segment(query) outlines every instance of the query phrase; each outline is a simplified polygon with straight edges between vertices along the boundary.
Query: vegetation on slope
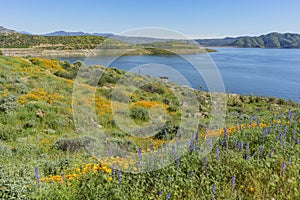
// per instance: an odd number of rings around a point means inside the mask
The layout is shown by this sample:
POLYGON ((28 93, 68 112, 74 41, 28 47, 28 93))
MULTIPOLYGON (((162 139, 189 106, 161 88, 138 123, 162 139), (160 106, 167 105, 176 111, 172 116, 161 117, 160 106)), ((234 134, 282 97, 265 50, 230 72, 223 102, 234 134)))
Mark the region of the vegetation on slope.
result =
POLYGON ((300 48, 300 34, 287 33, 283 34, 278 33, 274 32, 275 33, 270 33, 268 34, 255 37, 246 36, 234 38, 214 39, 210 39, 196 40, 198 41, 200 45, 209 46, 226 46, 235 47, 256 48, 300 48))
POLYGON ((215 50, 209 49, 200 49, 196 45, 181 41, 170 41, 140 44, 135 45, 110 38, 106 38, 101 36, 94 36, 90 35, 86 36, 51 36, 29 35, 14 33, 9 34, 0 34, 0 48, 2 48, 6 55, 31 56, 52 55, 58 57, 65 56, 67 57, 72 55, 76 57, 80 56, 84 56, 94 49, 97 55, 109 55, 122 54, 126 48, 127 53, 124 55, 137 55, 144 54, 148 55, 165 54, 183 54, 207 52, 215 52, 215 50), (53 55, 53 50, 57 51, 53 55), (81 51, 83 50, 89 50, 87 51, 81 51))
POLYGON ((113 68, 108 69, 100 66, 84 67, 82 62, 69 63, 56 60, 0 56, 0 167, 0 198, 7 199, 13 198, 26 199, 170 199, 272 199, 299 199, 300 195, 299 187, 300 183, 299 174, 300 161, 298 157, 300 150, 300 141, 299 104, 269 97, 229 95, 225 129, 217 130, 206 130, 210 117, 211 104, 210 94, 181 87, 173 83, 163 84, 162 80, 130 73, 113 68), (96 76, 102 74, 100 81, 96 83, 91 81, 90 77, 83 78, 83 87, 89 89, 97 85, 96 95, 94 100, 97 114, 97 122, 110 135, 114 137, 116 143, 133 152, 139 152, 143 155, 147 152, 156 152, 164 147, 176 133, 181 117, 187 118, 196 117, 200 123, 198 132, 193 134, 189 143, 189 152, 179 158, 174 154, 176 161, 172 164, 157 171, 140 174, 131 174, 109 167, 113 164, 139 172, 139 160, 129 160, 125 157, 117 157, 95 158, 84 148, 88 138, 79 137, 74 123, 72 108, 72 96, 74 80, 80 67, 87 76, 92 69, 96 76), (111 92, 125 74, 129 82, 143 85, 137 90, 133 91, 126 87, 119 91, 117 98, 113 99, 123 109, 127 104, 122 96, 130 93, 130 116, 137 124, 144 125, 149 123, 149 108, 155 105, 162 107, 170 117, 161 132, 152 137, 138 139, 119 129, 111 112, 111 92), (184 112, 176 97, 172 92, 171 88, 177 88, 182 96, 189 96, 190 92, 195 92, 199 104, 199 108, 188 111, 189 115, 181 116, 184 112), (208 142, 211 151, 203 158, 201 143, 208 142), (215 143, 211 143, 217 136, 221 136, 215 143), (168 138, 164 137, 167 131, 168 138))

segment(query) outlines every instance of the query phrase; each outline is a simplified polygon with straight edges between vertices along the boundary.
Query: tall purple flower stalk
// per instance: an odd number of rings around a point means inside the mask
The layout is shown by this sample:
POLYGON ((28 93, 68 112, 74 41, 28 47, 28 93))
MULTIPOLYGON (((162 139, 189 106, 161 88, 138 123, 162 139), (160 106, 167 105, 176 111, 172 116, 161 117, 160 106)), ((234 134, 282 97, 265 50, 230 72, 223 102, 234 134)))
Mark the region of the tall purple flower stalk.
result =
POLYGON ((239 145, 238 139, 235 139, 234 143, 236 151, 238 148, 238 143, 239 145))
POLYGON ((259 146, 259 149, 258 156, 260 160, 263 150, 263 147, 261 146, 259 146))
POLYGON ((119 185, 123 184, 122 183, 121 171, 119 169, 118 171, 118 175, 117 173, 119 185))
POLYGON ((217 161, 220 161, 220 156, 219 147, 216 147, 216 157, 217 161))
POLYGON ((282 177, 284 177, 286 170, 287 167, 285 161, 282 165, 282 177))
POLYGON ((231 183, 232 191, 234 191, 235 185, 235 176, 232 176, 231 183))
POLYGON ((239 150, 242 151, 243 149, 244 144, 241 140, 241 142, 239 142, 239 150))
POLYGON ((263 129, 262 134, 262 144, 264 144, 266 133, 267 135, 267 129, 263 129))
POLYGON ((65 175, 66 174, 62 173, 62 181, 65 182, 65 175))
POLYGON ((115 175, 115 167, 116 166, 112 165, 112 170, 111 174, 112 172, 112 177, 116 176, 115 175))
POLYGON ((35 177, 37 182, 37 186, 40 187, 40 180, 39 173, 39 169, 37 166, 35 169, 35 177))
POLYGON ((250 145, 249 141, 247 142, 246 143, 246 160, 249 160, 250 159, 249 148, 249 143, 250 145))
POLYGON ((190 152, 193 152, 194 150, 194 138, 192 138, 189 145, 190 152))
POLYGON ((216 198, 216 187, 215 183, 212 187, 213 199, 215 200, 216 198))
POLYGON ((203 160, 203 170, 206 171, 207 167, 207 157, 205 156, 203 160))

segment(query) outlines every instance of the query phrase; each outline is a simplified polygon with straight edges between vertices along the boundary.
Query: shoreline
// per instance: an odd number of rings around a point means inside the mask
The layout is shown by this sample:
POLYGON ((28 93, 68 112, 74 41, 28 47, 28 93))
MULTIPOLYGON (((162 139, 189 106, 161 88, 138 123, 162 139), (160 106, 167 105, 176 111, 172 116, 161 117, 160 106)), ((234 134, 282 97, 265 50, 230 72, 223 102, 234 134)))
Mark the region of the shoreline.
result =
POLYGON ((165 52, 160 53, 156 53, 145 49, 85 49, 63 50, 55 50, 32 48, 0 48, 1 54, 8 56, 31 57, 47 57, 47 58, 51 57, 60 58, 67 57, 71 58, 74 57, 101 56, 120 56, 143 55, 166 55, 187 54, 195 54, 204 53, 217 52, 217 50, 205 48, 199 49, 166 49, 165 52))

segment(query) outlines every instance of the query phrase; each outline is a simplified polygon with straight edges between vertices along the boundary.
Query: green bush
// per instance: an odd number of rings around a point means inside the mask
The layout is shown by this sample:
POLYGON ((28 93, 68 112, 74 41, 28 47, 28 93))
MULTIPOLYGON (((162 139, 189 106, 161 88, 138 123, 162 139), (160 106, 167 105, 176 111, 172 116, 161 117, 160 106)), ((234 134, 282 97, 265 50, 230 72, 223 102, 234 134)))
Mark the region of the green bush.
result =
POLYGON ((1 111, 6 113, 10 111, 15 110, 18 106, 19 108, 19 104, 16 102, 17 98, 16 96, 10 94, 9 96, 8 94, 8 96, 4 98, 0 98, 0 113, 1 111))
POLYGON ((145 121, 146 121, 150 120, 149 113, 147 109, 139 106, 135 107, 134 107, 130 109, 130 116, 134 119, 145 121))

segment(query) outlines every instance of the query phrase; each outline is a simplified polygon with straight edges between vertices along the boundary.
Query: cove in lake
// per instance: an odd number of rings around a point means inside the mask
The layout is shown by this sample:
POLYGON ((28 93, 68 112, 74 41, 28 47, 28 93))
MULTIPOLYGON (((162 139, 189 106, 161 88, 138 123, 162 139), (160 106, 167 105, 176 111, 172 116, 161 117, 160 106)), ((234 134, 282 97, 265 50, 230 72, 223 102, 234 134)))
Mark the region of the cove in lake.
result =
MULTIPOLYGON (((248 95, 251 94, 261 96, 274 96, 280 98, 291 99, 298 102, 300 101, 300 49, 271 49, 249 48, 213 48, 219 51, 214 53, 208 53, 219 70, 225 85, 226 92, 231 93, 244 94, 248 95)), ((135 67, 151 63, 161 64, 172 68, 184 76, 189 82, 191 87, 199 89, 200 84, 204 90, 208 90, 205 81, 199 75, 193 66, 179 56, 173 55, 139 55, 135 56, 122 56, 117 58, 114 62, 110 63, 113 57, 95 57, 86 59, 84 58, 59 58, 72 62, 83 59, 86 65, 98 64, 102 65, 126 70, 130 70, 135 67)), ((183 55, 189 59, 199 63, 204 66, 209 63, 202 57, 205 55, 197 54, 183 55)), ((168 76, 167 72, 161 71, 156 71, 154 75, 161 76, 168 76)), ((144 74, 148 74, 147 70, 140 69, 138 72, 144 74)), ((171 78, 171 81, 179 81, 171 78)))

